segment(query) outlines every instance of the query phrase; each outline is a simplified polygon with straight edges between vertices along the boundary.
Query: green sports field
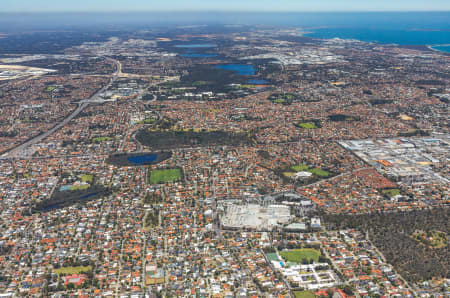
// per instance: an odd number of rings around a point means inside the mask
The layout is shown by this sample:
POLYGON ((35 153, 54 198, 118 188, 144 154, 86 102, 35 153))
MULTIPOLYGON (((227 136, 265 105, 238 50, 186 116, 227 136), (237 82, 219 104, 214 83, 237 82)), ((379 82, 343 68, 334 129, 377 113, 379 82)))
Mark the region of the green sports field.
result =
POLYGON ((48 86, 45 90, 45 92, 51 92, 56 89, 58 88, 54 86, 48 86))
POLYGON ((314 262, 318 262, 318 260, 321 254, 320 251, 313 249, 306 248, 302 249, 296 249, 288 251, 281 251, 280 254, 283 259, 289 262, 301 263, 304 259, 308 260, 308 261, 312 259, 314 262))
POLYGON ((97 143, 99 143, 112 140, 112 138, 105 136, 103 137, 96 137, 92 139, 92 142, 97 143))
POLYGON ((308 171, 315 175, 319 177, 329 177, 330 175, 330 173, 326 171, 322 170, 318 168, 315 168, 308 171))
POLYGON ((149 184, 161 184, 163 183, 176 181, 181 179, 182 175, 181 169, 164 169, 162 170, 154 170, 150 172, 149 179, 149 184))
POLYGON ((81 185, 72 185, 70 188, 71 191, 85 190, 89 188, 91 186, 88 184, 85 184, 81 185))
POLYGON ((295 165, 291 167, 291 169, 297 172, 304 171, 308 171, 309 169, 309 167, 307 165, 303 164, 297 164, 299 165, 295 165))
POLYGON ((298 172, 303 171, 309 172, 317 176, 318 177, 325 178, 330 176, 332 174, 319 168, 316 168, 310 169, 307 165, 303 164, 299 164, 297 165, 291 166, 291 170, 298 172))
POLYGON ((312 292, 308 291, 297 291, 293 292, 295 297, 296 298, 312 298, 316 297, 312 292))
POLYGON ((318 128, 315 123, 311 122, 303 122, 298 124, 301 128, 308 129, 313 129, 318 128))
POLYGON ((382 189, 382 194, 386 195, 387 196, 390 198, 401 194, 401 191, 398 189, 384 189, 383 191, 382 189))
POLYGON ((81 181, 84 182, 91 183, 93 180, 93 175, 87 174, 83 174, 81 177, 81 181))
POLYGON ((64 275, 79 274, 87 272, 93 269, 92 268, 91 266, 78 266, 76 267, 63 267, 56 269, 54 269, 54 272, 59 275, 63 274, 64 275))

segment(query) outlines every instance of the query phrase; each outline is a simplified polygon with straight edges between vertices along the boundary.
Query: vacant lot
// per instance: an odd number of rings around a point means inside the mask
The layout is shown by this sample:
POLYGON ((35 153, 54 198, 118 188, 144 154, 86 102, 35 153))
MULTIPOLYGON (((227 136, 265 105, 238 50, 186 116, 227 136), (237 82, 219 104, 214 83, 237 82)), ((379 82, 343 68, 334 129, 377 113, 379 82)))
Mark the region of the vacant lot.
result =
POLYGON ((149 181, 148 179, 149 184, 161 184, 163 183, 176 181, 181 179, 182 175, 181 169, 164 169, 162 170, 155 170, 151 171, 149 177, 149 181))

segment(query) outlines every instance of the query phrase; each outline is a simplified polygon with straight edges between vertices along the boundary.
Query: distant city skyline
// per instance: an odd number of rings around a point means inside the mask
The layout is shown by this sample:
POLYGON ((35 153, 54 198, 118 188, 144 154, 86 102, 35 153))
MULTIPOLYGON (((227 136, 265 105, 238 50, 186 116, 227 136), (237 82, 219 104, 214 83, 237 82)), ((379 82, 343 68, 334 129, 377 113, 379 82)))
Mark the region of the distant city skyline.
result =
POLYGON ((446 0, 380 0, 376 1, 346 0, 341 1, 329 0, 281 0, 277 1, 269 0, 230 0, 226 1, 210 0, 168 0, 164 1, 154 0, 80 0, 76 1, 44 0, 37 1, 33 0, 2 0, 0 12, 107 12, 130 11, 250 11, 303 12, 364 11, 450 11, 450 1, 446 0))

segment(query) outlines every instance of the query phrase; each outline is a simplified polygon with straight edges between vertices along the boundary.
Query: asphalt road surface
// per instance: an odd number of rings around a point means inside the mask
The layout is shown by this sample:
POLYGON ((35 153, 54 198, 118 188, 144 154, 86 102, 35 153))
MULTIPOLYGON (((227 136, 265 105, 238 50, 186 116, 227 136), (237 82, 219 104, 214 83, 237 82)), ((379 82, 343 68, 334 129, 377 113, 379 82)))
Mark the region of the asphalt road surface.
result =
MULTIPOLYGON (((27 149, 31 146, 40 142, 69 123, 73 119, 89 105, 89 103, 83 101, 79 103, 79 104, 76 110, 73 111, 73 112, 52 128, 46 132, 35 137, 20 145, 9 151, 2 156, 3 159, 14 158, 27 157, 28 153, 29 153, 27 149)), ((107 90, 114 82, 118 78, 121 73, 121 66, 119 62, 115 60, 107 58, 116 64, 116 71, 111 78, 108 84, 98 91, 87 100, 90 101, 94 101, 98 96, 100 94, 107 90)))

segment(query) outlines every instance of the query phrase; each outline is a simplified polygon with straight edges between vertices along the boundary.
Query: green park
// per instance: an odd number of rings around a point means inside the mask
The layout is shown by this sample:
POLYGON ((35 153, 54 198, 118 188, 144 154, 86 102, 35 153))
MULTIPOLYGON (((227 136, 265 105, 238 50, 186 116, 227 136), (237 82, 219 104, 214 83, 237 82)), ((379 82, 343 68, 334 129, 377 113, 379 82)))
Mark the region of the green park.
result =
POLYGON ((182 175, 182 173, 181 169, 177 168, 175 169, 168 169, 152 170, 149 175, 148 182, 150 184, 162 184, 164 183, 176 181, 181 179, 182 175))
POLYGON ((308 262, 308 263, 312 260, 317 263, 321 254, 319 250, 307 248, 302 248, 304 249, 297 249, 286 251, 281 251, 280 254, 283 259, 289 262, 300 263, 308 262))

